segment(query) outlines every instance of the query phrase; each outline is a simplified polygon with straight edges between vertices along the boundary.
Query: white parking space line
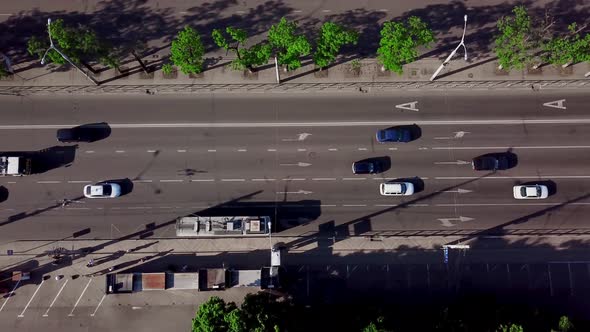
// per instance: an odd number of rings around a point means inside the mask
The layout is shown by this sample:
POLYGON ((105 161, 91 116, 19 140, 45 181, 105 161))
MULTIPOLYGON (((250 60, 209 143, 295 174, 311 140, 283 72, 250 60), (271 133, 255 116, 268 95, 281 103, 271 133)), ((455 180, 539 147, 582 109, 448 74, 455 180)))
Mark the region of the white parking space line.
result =
POLYGON ((80 301, 82 297, 86 291, 93 279, 91 277, 88 282, 83 291, 80 295, 75 304, 72 310, 68 316, 70 316, 68 317, 74 316, 73 313, 80 301))
POLYGON ((60 294, 63 290, 67 284, 69 280, 70 279, 66 279, 64 282, 64 283, 53 300, 50 305, 46 311, 43 315, 43 317, 48 317, 48 313, 49 311, 52 307, 56 301, 60 294))
POLYGON ((103 295, 99 303, 94 311, 94 312, 89 316, 94 317, 97 311, 101 305, 104 300, 106 296, 106 294, 103 294, 103 295))
POLYGON ((181 179, 164 179, 163 180, 159 180, 160 182, 173 183, 171 182, 177 183, 185 181, 181 179))
POLYGON ((214 179, 191 179, 191 182, 213 182, 216 180, 214 179))
POLYGON ((20 281, 19 279, 11 291, 6 298, 4 302, 0 308, 0 312, 1 312, 9 300, 14 294, 15 289, 16 290, 20 283, 20 281))
POLYGON ((332 181, 336 180, 336 178, 312 178, 313 181, 332 181))
POLYGON ((17 316, 20 318, 24 317, 24 314, 28 307, 31 303, 37 293, 43 284, 45 280, 42 280, 31 297, 21 313, 17 316))

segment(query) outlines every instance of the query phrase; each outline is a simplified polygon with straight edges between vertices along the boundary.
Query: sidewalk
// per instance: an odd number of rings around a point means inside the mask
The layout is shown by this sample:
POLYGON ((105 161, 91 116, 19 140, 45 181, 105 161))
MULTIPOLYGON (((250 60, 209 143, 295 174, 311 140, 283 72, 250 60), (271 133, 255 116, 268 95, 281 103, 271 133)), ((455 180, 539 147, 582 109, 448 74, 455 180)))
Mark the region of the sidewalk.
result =
MULTIPOLYGON (((408 89, 429 89, 458 88, 462 89, 519 88, 529 89, 556 88, 590 88, 590 77, 583 76, 590 71, 590 63, 581 63, 565 68, 559 66, 547 65, 536 69, 504 71, 498 69, 498 63, 492 58, 475 62, 467 62, 458 56, 446 66, 433 83, 428 80, 443 61, 435 58, 426 58, 405 65, 403 75, 381 70, 381 66, 376 59, 365 59, 357 62, 349 61, 341 63, 320 71, 316 70, 311 60, 303 61, 304 66, 292 72, 280 71, 281 84, 277 84, 275 67, 272 62, 253 73, 232 70, 227 65, 232 59, 228 56, 207 58, 208 66, 203 73, 196 75, 186 75, 179 72, 166 76, 158 69, 146 75, 137 62, 129 62, 124 65, 121 73, 113 69, 108 69, 93 75, 101 86, 95 86, 74 68, 64 67, 41 66, 34 62, 15 64, 17 74, 7 79, 0 80, 0 94, 95 93, 191 93, 219 91, 224 92, 268 92, 353 91, 362 93, 376 91, 386 91, 397 88, 408 89)), ((161 63, 160 56, 154 55, 147 60, 147 65, 157 69, 161 63)))

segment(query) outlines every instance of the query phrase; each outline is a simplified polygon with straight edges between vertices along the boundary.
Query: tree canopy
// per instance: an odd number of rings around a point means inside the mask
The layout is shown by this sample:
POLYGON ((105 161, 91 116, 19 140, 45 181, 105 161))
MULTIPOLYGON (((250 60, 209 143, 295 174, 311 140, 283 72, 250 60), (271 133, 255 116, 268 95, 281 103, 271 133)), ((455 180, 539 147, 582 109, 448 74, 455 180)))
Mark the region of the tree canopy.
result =
POLYGON ((179 32, 175 39, 172 41, 171 50, 171 60, 184 74, 199 73, 202 71, 204 62, 203 58, 205 51, 205 49, 200 36, 196 30, 189 26, 185 26, 185 28, 179 32))
POLYGON ((358 33, 355 31, 347 30, 342 26, 338 24, 330 22, 327 22, 322 25, 319 36, 316 43, 316 50, 313 56, 314 61, 317 66, 321 68, 326 67, 334 61, 340 50, 345 45, 356 44, 358 40, 358 33))
POLYGON ((299 35, 295 33, 297 27, 296 23, 287 21, 283 16, 278 24, 271 26, 271 27, 268 33, 268 40, 274 51, 276 52, 279 64, 286 65, 288 70, 293 70, 301 67, 300 57, 309 55, 311 51, 311 46, 307 39, 303 35, 299 35))

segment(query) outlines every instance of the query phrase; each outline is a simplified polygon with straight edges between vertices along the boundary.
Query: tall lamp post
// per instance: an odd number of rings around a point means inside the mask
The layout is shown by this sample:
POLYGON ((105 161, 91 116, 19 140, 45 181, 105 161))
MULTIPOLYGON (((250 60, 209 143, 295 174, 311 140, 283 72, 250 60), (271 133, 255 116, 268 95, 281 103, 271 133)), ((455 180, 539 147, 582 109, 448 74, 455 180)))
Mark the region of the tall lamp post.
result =
POLYGON ((90 76, 78 66, 73 62, 72 62, 70 58, 59 50, 53 43, 50 30, 51 18, 48 18, 47 24, 47 28, 50 42, 50 46, 46 51, 41 60, 41 64, 44 65, 45 63, 45 59, 49 51, 53 49, 54 50, 63 58, 70 64, 80 71, 82 74, 96 85, 98 86, 99 84, 95 79, 90 76))
POLYGON ((464 43, 464 39, 466 31, 467 15, 464 15, 464 28, 460 43, 459 44, 438 68, 432 76, 431 75, 430 81, 433 81, 443 68, 449 63, 451 59, 456 53, 461 46, 463 46, 465 53, 464 58, 466 62, 467 58, 467 52, 466 47, 464 43))

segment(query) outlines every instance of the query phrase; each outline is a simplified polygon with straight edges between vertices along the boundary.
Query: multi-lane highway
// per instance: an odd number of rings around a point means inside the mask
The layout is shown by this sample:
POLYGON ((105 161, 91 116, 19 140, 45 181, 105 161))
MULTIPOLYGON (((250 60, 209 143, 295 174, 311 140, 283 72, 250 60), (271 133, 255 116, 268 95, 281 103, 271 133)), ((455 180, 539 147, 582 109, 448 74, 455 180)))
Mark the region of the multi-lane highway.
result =
POLYGON ((525 229, 541 234, 560 229, 571 231, 587 229, 584 217, 590 206, 589 192, 590 174, 586 166, 590 158, 588 103, 583 93, 559 91, 523 92, 482 92, 468 94, 443 92, 406 92, 386 95, 226 96, 133 96, 2 98, 3 120, 0 126, 0 151, 37 151, 56 146, 74 146, 57 142, 55 136, 56 129, 81 124, 105 122, 110 126, 110 135, 103 140, 55 150, 55 159, 74 157, 72 162, 44 172, 24 177, 7 177, 0 179, 8 194, 0 206, 1 240, 28 239, 60 239, 85 229, 87 238, 112 238, 132 233, 151 223, 164 226, 155 230, 155 237, 174 237, 173 221, 178 216, 202 212, 227 214, 248 213, 269 214, 277 220, 282 235, 297 235, 318 232, 357 235, 407 230, 504 230, 525 229), (118 199, 83 199, 82 188, 87 183, 114 179, 130 179, 129 193, 118 199), (516 153, 519 163, 512 169, 494 172, 475 172, 469 163, 473 157, 492 152, 516 153), (409 143, 377 144, 374 135, 378 129, 394 126, 416 124, 421 137, 409 143), (517 201, 511 196, 514 184, 540 181, 551 186, 552 194, 547 200, 517 201), (378 183, 395 179, 411 179, 419 190, 415 195, 401 198, 380 196, 378 183), (371 157, 382 157, 390 162, 390 169, 375 175, 352 175, 351 162, 371 157), (62 207, 63 199, 73 200, 62 207))

